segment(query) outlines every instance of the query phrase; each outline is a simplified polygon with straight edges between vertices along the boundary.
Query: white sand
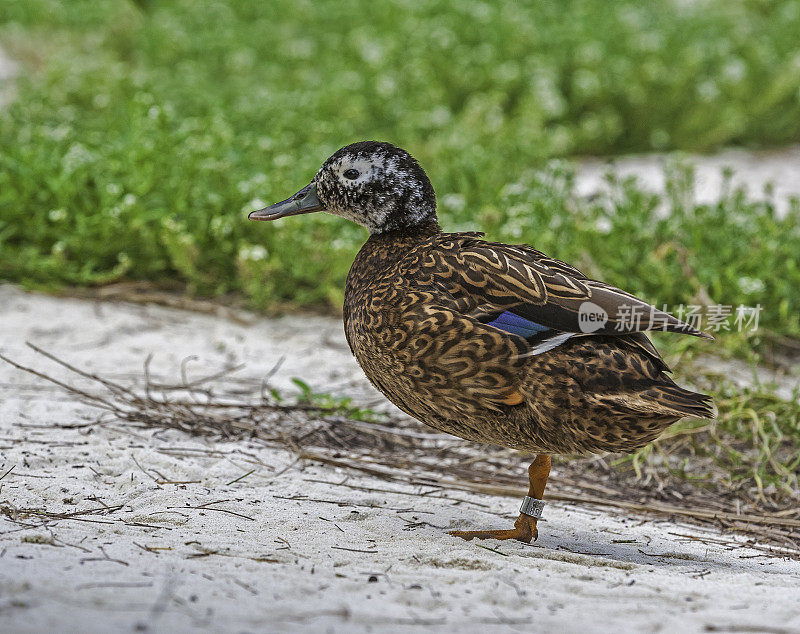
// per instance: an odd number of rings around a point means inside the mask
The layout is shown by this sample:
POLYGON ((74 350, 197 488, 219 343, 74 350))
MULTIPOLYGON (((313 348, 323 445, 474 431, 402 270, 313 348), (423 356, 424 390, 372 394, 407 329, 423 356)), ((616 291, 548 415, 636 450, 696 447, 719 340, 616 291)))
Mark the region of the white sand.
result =
MULTIPOLYGON (((702 204, 713 204, 720 199, 723 189, 723 171, 730 168, 733 172, 730 186, 734 189, 743 189, 750 200, 771 200, 780 216, 788 211, 791 197, 800 198, 800 145, 771 150, 753 151, 738 149, 727 149, 712 155, 685 154, 682 159, 694 168, 695 181, 693 191, 695 202, 702 204), (764 192, 767 186, 773 187, 770 196, 764 192)), ((577 162, 576 189, 578 193, 585 196, 609 190, 604 178, 610 169, 620 178, 634 177, 641 188, 654 193, 663 193, 665 189, 665 165, 676 156, 662 153, 619 157, 615 159, 592 158, 577 162)))
MULTIPOLYGON (((57 429, 94 420, 98 413, 50 386, 0 363, 0 475, 15 467, 0 483, 0 504, 62 512, 122 504, 121 510, 91 518, 100 523, 64 519, 45 528, 23 528, 0 515, 0 631, 279 631, 384 632, 407 631, 478 632, 511 631, 703 631, 706 627, 800 632, 800 563, 718 544, 713 531, 551 502, 537 544, 483 542, 500 553, 447 536, 443 529, 502 526, 514 516, 520 500, 451 492, 420 497, 423 487, 399 485, 332 468, 296 464, 291 455, 247 442, 207 442, 176 433, 144 433, 117 426, 57 429), (161 478, 196 483, 156 484, 161 478), (225 484, 253 469, 254 473, 231 485, 225 484), (210 505, 210 510, 179 507, 210 505)), ((153 371, 175 376, 184 357, 198 355, 188 368, 193 377, 236 361, 247 362, 243 377, 266 373, 280 356, 288 355, 278 383, 287 387, 289 376, 301 376, 321 390, 352 394, 360 403, 381 401, 350 358, 339 323, 326 318, 257 319, 251 326, 169 309, 51 298, 0 285, 0 352, 62 375, 23 346, 28 339, 80 365, 119 377, 139 374, 146 354, 154 352, 153 371)), ((556 470, 550 486, 559 487, 556 470)))
POLYGON ((0 109, 14 99, 14 91, 13 80, 17 73, 18 69, 18 65, 0 48, 0 109))

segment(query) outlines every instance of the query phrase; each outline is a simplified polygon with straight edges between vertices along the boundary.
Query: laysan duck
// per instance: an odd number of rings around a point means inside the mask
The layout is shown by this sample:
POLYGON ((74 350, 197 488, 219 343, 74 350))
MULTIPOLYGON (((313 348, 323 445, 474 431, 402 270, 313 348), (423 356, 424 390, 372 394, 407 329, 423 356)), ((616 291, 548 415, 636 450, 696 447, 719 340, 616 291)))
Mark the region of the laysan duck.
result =
POLYGON ((444 233, 438 223, 435 192, 425 172, 409 153, 389 143, 365 141, 343 147, 327 159, 309 184, 288 199, 249 214, 250 219, 264 221, 321 211, 346 218, 368 229, 370 236, 357 255, 347 278, 343 313, 346 338, 357 361, 375 387, 404 412, 435 429, 472 441, 497 445, 538 454, 529 468, 529 490, 513 529, 450 532, 461 538, 535 539, 553 453, 633 452, 657 438, 665 428, 684 417, 713 418, 711 397, 680 388, 666 373, 670 370, 644 331, 661 330, 711 338, 693 327, 622 290, 590 278, 576 268, 528 246, 486 241, 481 233, 444 233))

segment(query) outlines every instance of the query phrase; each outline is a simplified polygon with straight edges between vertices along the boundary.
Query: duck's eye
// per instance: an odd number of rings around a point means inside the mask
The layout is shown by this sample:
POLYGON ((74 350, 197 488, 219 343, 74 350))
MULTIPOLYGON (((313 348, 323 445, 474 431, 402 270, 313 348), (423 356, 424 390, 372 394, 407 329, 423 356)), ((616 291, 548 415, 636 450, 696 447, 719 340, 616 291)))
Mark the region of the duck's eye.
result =
POLYGON ((353 180, 357 179, 358 178, 360 174, 358 170, 352 168, 345 171, 344 170, 343 176, 348 179, 353 180))

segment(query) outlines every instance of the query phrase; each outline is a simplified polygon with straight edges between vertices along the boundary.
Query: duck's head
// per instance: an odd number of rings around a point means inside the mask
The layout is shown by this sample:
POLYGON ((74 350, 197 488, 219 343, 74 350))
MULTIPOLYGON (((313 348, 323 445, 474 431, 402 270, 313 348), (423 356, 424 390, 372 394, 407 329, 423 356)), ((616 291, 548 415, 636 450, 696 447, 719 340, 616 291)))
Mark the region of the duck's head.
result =
POLYGON ((341 148, 325 161, 309 185, 285 200, 249 214, 250 220, 273 220, 293 215, 322 211, 349 219, 365 227, 373 234, 410 229, 436 221, 436 204, 434 190, 425 172, 408 152, 389 143, 370 141, 362 141, 341 148))

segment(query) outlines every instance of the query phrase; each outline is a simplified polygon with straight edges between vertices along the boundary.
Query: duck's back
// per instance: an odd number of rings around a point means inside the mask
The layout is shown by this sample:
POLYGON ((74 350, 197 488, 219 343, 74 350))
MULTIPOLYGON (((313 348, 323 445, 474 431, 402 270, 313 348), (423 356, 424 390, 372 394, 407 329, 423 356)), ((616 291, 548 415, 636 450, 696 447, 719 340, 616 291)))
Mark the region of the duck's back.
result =
POLYGON ((573 325, 578 303, 589 296, 607 306, 611 291, 646 306, 642 301, 586 277, 576 269, 527 247, 484 242, 477 234, 442 234, 433 226, 429 231, 371 237, 359 253, 348 276, 344 310, 345 332, 352 351, 372 383, 398 407, 432 427, 463 438, 534 451, 563 452, 632 450, 654 439, 666 427, 685 415, 710 415, 708 399, 678 387, 663 371, 668 368, 642 332, 616 333, 609 328, 588 336, 573 325))

